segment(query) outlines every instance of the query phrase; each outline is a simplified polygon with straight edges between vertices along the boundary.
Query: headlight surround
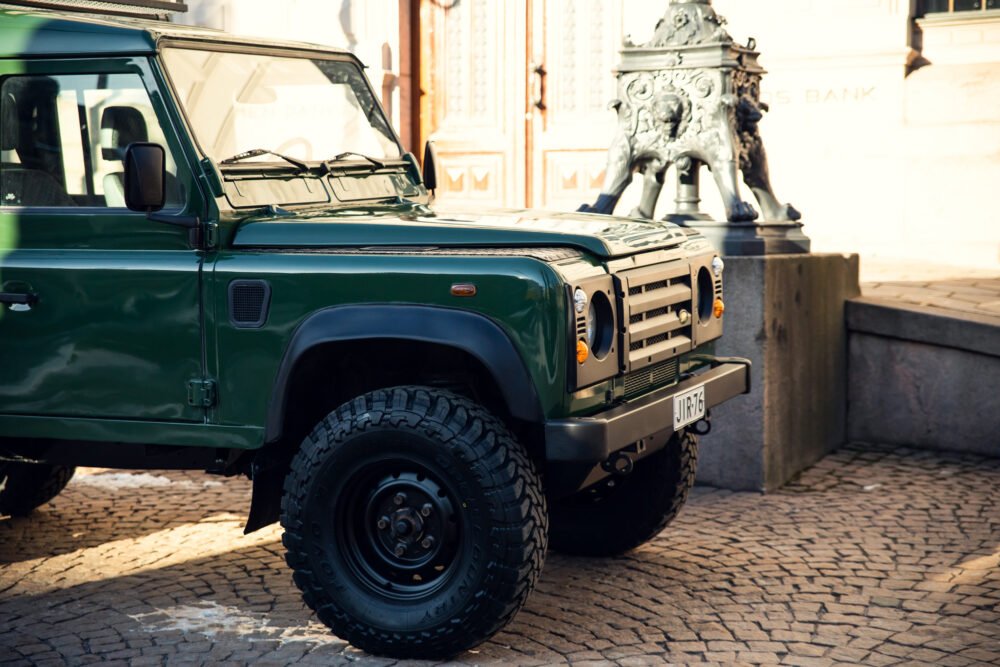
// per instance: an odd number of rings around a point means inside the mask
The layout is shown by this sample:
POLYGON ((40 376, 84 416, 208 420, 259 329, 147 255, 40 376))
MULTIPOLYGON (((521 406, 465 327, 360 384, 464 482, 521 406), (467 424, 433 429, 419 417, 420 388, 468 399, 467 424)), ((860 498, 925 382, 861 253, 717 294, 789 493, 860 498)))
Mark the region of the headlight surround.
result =
POLYGON ((568 340, 570 365, 567 375, 567 384, 572 393, 611 379, 621 373, 619 319, 616 284, 613 275, 587 275, 565 289, 570 319, 569 324, 572 337, 568 340))

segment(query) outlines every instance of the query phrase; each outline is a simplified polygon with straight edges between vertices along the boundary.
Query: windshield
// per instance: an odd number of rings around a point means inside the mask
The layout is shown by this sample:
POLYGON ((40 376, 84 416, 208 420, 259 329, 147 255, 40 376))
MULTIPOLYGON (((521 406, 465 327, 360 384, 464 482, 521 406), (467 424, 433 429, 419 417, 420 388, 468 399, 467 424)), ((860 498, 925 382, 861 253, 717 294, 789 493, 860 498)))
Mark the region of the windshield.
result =
MULTIPOLYGON (((219 162, 244 153, 261 149, 308 161, 324 161, 346 152, 357 153, 381 159, 401 157, 400 149, 378 103, 358 66, 347 61, 239 53, 172 47, 163 50, 163 59, 200 146, 209 157, 219 162)), ((273 154, 253 156, 254 161, 277 161, 273 154)))

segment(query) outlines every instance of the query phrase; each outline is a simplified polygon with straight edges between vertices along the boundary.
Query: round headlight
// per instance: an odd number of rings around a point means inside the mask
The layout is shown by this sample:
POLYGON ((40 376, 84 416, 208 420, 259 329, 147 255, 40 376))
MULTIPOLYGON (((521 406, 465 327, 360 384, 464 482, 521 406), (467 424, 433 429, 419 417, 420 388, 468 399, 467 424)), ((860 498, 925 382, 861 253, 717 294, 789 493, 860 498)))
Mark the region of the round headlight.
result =
POLYGON ((697 278, 697 305, 699 322, 703 325, 707 325, 713 315, 713 311, 715 298, 714 287, 714 283, 708 269, 703 267, 699 271, 697 278))
POLYGON ((587 316, 587 342, 594 356, 599 360, 605 359, 613 348, 616 329, 614 311, 607 293, 599 291, 593 294, 587 316))
POLYGON ((714 274, 716 278, 720 278, 725 268, 725 263, 720 257, 716 256, 712 261, 711 266, 714 274))
POLYGON ((574 293, 574 301, 576 312, 579 314, 583 314, 588 302, 587 294, 581 289, 577 288, 574 293))

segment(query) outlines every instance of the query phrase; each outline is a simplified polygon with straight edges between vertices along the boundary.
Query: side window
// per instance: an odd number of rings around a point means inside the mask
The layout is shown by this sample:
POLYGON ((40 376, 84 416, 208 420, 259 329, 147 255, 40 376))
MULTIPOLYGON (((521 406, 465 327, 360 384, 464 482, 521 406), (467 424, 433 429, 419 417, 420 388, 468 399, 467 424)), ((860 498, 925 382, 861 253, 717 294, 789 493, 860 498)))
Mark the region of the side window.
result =
POLYGON ((137 74, 92 74, 88 75, 12 76, 3 79, 0 90, 0 207, 93 207, 124 208, 123 161, 126 147, 132 142, 151 142, 161 144, 167 151, 166 209, 175 209, 183 207, 185 194, 177 177, 177 167, 154 112, 147 92, 137 74))

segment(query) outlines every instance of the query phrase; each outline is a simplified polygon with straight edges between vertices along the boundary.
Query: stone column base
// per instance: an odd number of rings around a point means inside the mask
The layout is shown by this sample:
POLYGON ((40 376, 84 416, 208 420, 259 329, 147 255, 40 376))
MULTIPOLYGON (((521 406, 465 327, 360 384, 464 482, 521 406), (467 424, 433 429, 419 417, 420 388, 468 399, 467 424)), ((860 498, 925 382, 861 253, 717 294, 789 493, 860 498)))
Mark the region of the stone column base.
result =
POLYGON ((726 257, 725 287, 726 317, 724 337, 716 344, 716 354, 751 358, 753 391, 713 410, 711 434, 703 438, 699 455, 698 482, 735 490, 773 491, 846 440, 847 386, 847 334, 845 322, 845 302, 860 294, 858 256, 797 254, 748 257, 726 257))

